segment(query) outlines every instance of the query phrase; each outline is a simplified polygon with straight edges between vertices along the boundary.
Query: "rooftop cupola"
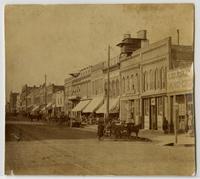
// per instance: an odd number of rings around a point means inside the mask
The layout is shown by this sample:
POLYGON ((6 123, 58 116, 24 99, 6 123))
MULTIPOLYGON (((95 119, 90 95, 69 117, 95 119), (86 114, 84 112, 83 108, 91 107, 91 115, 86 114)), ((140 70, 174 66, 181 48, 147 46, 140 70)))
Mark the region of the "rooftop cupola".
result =
POLYGON ((123 40, 119 43, 116 45, 119 46, 121 49, 121 51, 120 55, 130 56, 133 52, 134 51, 142 47, 142 41, 146 41, 147 40, 146 37, 146 30, 141 30, 137 32, 137 38, 133 38, 132 39, 131 34, 124 34, 124 36, 123 40))

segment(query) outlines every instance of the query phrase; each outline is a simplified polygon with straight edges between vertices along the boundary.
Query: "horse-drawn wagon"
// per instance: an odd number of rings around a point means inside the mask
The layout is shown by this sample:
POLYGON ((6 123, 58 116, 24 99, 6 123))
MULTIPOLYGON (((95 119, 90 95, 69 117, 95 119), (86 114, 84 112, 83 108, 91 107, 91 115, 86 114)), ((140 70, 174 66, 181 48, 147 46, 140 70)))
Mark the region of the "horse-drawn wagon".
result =
POLYGON ((124 137, 130 138, 132 133, 135 133, 137 138, 138 136, 138 134, 141 127, 141 124, 130 123, 115 121, 111 121, 113 122, 108 123, 105 127, 104 135, 107 136, 112 137, 113 135, 116 139, 124 137))

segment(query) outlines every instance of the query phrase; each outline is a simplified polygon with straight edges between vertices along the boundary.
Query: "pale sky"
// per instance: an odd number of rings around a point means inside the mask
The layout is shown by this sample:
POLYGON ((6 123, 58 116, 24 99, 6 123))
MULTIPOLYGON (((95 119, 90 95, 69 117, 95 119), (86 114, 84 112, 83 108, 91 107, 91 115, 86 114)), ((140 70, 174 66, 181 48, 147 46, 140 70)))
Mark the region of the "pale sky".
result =
POLYGON ((151 43, 162 39, 171 36, 173 44, 176 44, 177 38, 177 34, 176 30, 180 29, 180 44, 185 45, 192 45, 193 41, 193 5, 181 5, 19 5, 7 6, 5 9, 5 22, 6 66, 6 88, 7 96, 11 90, 19 92, 24 84, 33 85, 41 85, 44 81, 44 74, 47 73, 47 82, 55 83, 60 85, 64 85, 64 80, 70 72, 103 61, 107 60, 107 47, 109 43, 112 47, 111 56, 115 56, 119 54, 121 50, 115 45, 122 40, 124 33, 131 33, 132 37, 136 36, 137 31, 147 29, 147 37, 151 43))

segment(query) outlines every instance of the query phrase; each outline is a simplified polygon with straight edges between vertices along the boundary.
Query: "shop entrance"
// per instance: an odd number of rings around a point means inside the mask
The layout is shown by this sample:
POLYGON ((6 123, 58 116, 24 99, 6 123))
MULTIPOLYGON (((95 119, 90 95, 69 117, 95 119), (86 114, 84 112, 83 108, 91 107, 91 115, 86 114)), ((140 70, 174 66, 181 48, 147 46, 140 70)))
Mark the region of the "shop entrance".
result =
POLYGON ((143 109, 143 120, 144 128, 147 129, 158 130, 162 130, 162 127, 165 114, 165 107, 164 102, 165 104, 165 98, 162 96, 158 97, 155 97, 143 99, 142 107, 143 109))
POLYGON ((157 110, 156 106, 157 106, 156 98, 151 98, 150 111, 150 122, 151 126, 150 124, 150 129, 157 130, 157 110))

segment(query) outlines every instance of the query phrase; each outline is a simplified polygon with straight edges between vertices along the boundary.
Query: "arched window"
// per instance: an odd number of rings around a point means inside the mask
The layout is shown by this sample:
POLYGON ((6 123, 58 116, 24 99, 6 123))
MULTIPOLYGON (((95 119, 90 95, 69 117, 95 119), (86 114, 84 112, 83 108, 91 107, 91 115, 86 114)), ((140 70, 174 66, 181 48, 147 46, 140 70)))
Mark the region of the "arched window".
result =
POLYGON ((155 74, 155 89, 158 89, 158 69, 156 67, 155 74))
POLYGON ((146 90, 150 89, 149 88, 149 74, 147 70, 146 75, 146 90))
POLYGON ((152 87, 152 70, 150 70, 149 73, 149 88, 151 91, 152 87))
POLYGON ((139 91, 139 77, 138 73, 136 73, 136 76, 135 89, 138 93, 139 91))
POLYGON ((165 68, 167 67, 163 68, 163 88, 166 88, 166 84, 167 76, 167 68, 165 68))
POLYGON ((144 91, 148 90, 147 89, 147 72, 145 70, 144 75, 144 91))
POLYGON ((145 71, 144 76, 144 91, 147 91, 148 89, 148 73, 149 72, 145 71))
POLYGON ((133 90, 135 89, 134 84, 135 84, 134 79, 134 75, 132 73, 131 78, 131 84, 130 89, 133 90))
POLYGON ((123 76, 122 81, 122 94, 126 93, 125 92, 125 78, 123 76))
POLYGON ((130 89, 130 80, 128 75, 127 77, 127 91, 131 90, 130 89))
POLYGON ((115 93, 115 80, 113 80, 112 83, 112 91, 111 92, 112 96, 113 96, 117 95, 115 93))
POLYGON ((119 80, 117 78, 116 83, 116 96, 119 96, 119 80))
POLYGON ((160 86, 160 89, 162 89, 162 80, 163 82, 162 77, 162 69, 161 67, 159 75, 160 81, 159 80, 160 85, 159 83, 160 86))

